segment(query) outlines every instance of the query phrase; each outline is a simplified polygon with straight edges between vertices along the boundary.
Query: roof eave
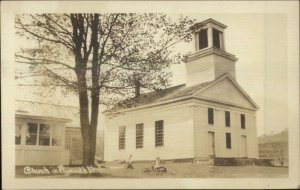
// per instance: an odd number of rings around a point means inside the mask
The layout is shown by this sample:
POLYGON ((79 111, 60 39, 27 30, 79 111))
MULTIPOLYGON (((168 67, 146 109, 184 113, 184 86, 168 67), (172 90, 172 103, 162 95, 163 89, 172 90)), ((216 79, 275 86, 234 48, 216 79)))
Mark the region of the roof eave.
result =
POLYGON ((201 22, 196 23, 195 25, 202 25, 200 26, 205 25, 209 23, 212 23, 219 26, 220 27, 226 29, 227 27, 227 25, 221 23, 211 18, 207 19, 201 22))
POLYGON ((109 116, 114 114, 123 113, 125 112, 134 111, 142 109, 146 109, 148 108, 160 106, 173 103, 180 101, 191 99, 199 99, 203 100, 208 101, 219 103, 225 105, 233 106, 239 108, 255 111, 259 110, 258 109, 257 107, 252 108, 240 106, 232 103, 224 102, 216 100, 207 99, 202 97, 198 97, 194 96, 192 93, 183 97, 178 98, 165 101, 161 102, 154 103, 141 106, 134 107, 130 108, 122 109, 118 111, 109 113, 106 113, 105 116, 109 116))
POLYGON ((29 115, 19 114, 15 114, 16 118, 29 119, 45 120, 46 121, 53 121, 66 123, 72 121, 69 119, 65 118, 61 118, 49 117, 45 116, 29 115))
POLYGON ((214 54, 236 62, 237 60, 238 62, 238 58, 234 57, 236 56, 227 52, 214 47, 210 47, 212 48, 207 48, 199 50, 194 53, 190 55, 189 56, 185 62, 188 62, 196 60, 202 57, 203 57, 214 54))

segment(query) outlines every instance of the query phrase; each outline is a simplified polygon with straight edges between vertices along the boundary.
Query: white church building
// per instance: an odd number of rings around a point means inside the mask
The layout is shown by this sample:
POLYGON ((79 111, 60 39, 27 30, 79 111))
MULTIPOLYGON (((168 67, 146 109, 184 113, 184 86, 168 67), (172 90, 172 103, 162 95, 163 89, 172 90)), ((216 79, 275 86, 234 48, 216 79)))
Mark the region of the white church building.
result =
POLYGON ((132 154, 132 160, 154 160, 158 157, 163 160, 190 159, 197 161, 208 161, 212 158, 258 158, 258 150, 256 122, 256 112, 259 108, 256 104, 242 88, 235 79, 235 64, 238 59, 233 55, 225 51, 224 32, 227 26, 212 19, 208 19, 194 26, 200 26, 194 35, 195 40, 195 51, 188 59, 185 64, 187 77, 186 84, 172 87, 159 91, 141 94, 139 100, 120 108, 118 116, 112 117, 106 114, 106 123, 104 131, 104 160, 109 161, 121 159, 127 159, 132 154))

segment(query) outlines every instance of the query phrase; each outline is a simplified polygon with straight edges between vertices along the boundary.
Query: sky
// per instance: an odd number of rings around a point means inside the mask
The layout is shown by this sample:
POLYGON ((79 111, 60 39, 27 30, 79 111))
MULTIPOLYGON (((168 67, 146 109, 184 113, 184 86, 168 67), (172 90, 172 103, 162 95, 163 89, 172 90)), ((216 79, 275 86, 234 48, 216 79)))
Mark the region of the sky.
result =
MULTIPOLYGON (((257 104, 260 108, 257 114, 257 131, 258 135, 275 133, 281 131, 290 126, 298 126, 299 95, 298 64, 297 60, 298 52, 296 48, 299 48, 297 32, 298 32, 298 16, 293 8, 292 3, 280 4, 281 2, 276 3, 258 2, 253 3, 233 2, 208 2, 202 3, 193 1, 185 4, 165 2, 158 4, 153 3, 142 6, 132 7, 125 10, 125 12, 159 12, 166 13, 175 19, 180 14, 194 18, 199 22, 207 19, 212 18, 228 26, 225 30, 225 37, 226 51, 234 55, 239 59, 236 63, 236 80, 257 104)), ((172 85, 184 84, 186 79, 184 63, 171 67, 173 74, 172 85)), ((29 89, 21 89, 22 93, 15 93, 17 99, 32 99, 37 100, 29 89)), ((194 43, 186 44, 178 44, 176 51, 183 52, 194 51, 194 43)), ((122 2, 116 6, 109 6, 106 3, 102 8, 109 12, 123 12, 122 2)), ((34 6, 26 6, 36 8, 38 12, 50 11, 61 12, 62 10, 55 5, 52 6, 39 8, 34 6)), ((67 97, 62 104, 71 105, 76 105, 77 100, 76 97, 67 97)), ((80 10, 74 6, 73 10, 70 6, 63 11, 80 10)), ((30 12, 26 8, 16 10, 22 12, 30 12)), ((92 11, 92 6, 87 6, 86 11, 92 11)), ((17 42, 15 48, 19 47, 17 42)), ((101 119, 99 123, 104 123, 101 119)))

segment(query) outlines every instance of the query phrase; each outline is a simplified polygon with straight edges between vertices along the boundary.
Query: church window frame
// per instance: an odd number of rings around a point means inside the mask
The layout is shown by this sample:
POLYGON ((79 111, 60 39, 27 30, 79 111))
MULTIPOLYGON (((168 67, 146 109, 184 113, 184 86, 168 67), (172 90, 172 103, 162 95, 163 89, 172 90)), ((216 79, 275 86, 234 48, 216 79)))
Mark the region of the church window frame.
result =
POLYGON ((119 126, 119 150, 121 150, 125 149, 126 145, 126 126, 119 126))
POLYGON ((214 125, 214 109, 212 108, 208 108, 208 124, 213 125, 214 125))
POLYGON ((230 122, 231 118, 230 120, 230 112, 229 111, 225 111, 225 125, 226 127, 230 127, 231 123, 230 122))
POLYGON ((158 120, 160 121, 155 121, 155 147, 163 147, 164 145, 164 120, 158 120))
POLYGON ((144 124, 142 123, 138 123, 140 124, 136 124, 136 149, 143 148, 144 131, 144 124))

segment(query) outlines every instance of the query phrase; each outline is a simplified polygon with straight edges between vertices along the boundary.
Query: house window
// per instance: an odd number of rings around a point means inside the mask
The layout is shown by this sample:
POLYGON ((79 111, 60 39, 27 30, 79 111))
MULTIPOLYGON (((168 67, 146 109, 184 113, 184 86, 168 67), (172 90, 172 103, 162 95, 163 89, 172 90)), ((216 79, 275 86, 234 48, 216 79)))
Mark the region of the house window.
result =
POLYGON ((199 36, 199 49, 202 49, 208 47, 208 42, 207 29, 202 29, 201 31, 200 29, 199 36))
POLYGON ((45 124, 41 123, 36 123, 30 122, 25 126, 24 131, 21 125, 16 124, 15 137, 15 144, 19 145, 23 144, 20 139, 25 138, 25 145, 29 145, 50 146, 61 146, 62 144, 63 137, 62 128, 59 126, 45 124))
POLYGON ((50 144, 50 131, 51 133, 50 127, 49 125, 41 124, 40 123, 39 130, 39 145, 45 146, 49 146, 50 144))
POLYGON ((230 112, 229 111, 225 111, 225 123, 226 127, 230 127, 230 112))
POLYGON ((36 123, 29 123, 27 124, 26 139, 26 145, 35 145, 37 144, 38 124, 36 123))
POLYGON ((21 128, 22 130, 21 125, 18 125, 18 123, 15 127, 15 143, 16 145, 20 145, 21 143, 21 128))
POLYGON ((61 146, 62 144, 62 135, 61 128, 57 126, 52 126, 52 146, 61 146))
POLYGON ((213 47, 219 48, 220 50, 220 34, 221 32, 215 29, 212 29, 213 33, 213 47))
POLYGON ((241 128, 244 129, 245 129, 245 115, 243 114, 240 115, 241 123, 241 128))
POLYGON ((213 126, 214 122, 214 112, 213 108, 208 108, 208 124, 212 124, 213 126))
POLYGON ((164 144, 164 125, 163 120, 159 120, 161 121, 155 121, 155 145, 156 147, 163 146, 164 144))
POLYGON ((226 147, 227 149, 231 149, 231 134, 230 133, 226 133, 226 147))
POLYGON ((136 127, 136 148, 143 148, 143 137, 144 129, 143 131, 144 127, 142 122, 141 124, 137 124, 136 127))
POLYGON ((120 149, 125 149, 125 139, 126 141, 125 137, 126 138, 125 134, 126 130, 125 126, 120 126, 119 129, 119 149, 122 150, 120 149))

